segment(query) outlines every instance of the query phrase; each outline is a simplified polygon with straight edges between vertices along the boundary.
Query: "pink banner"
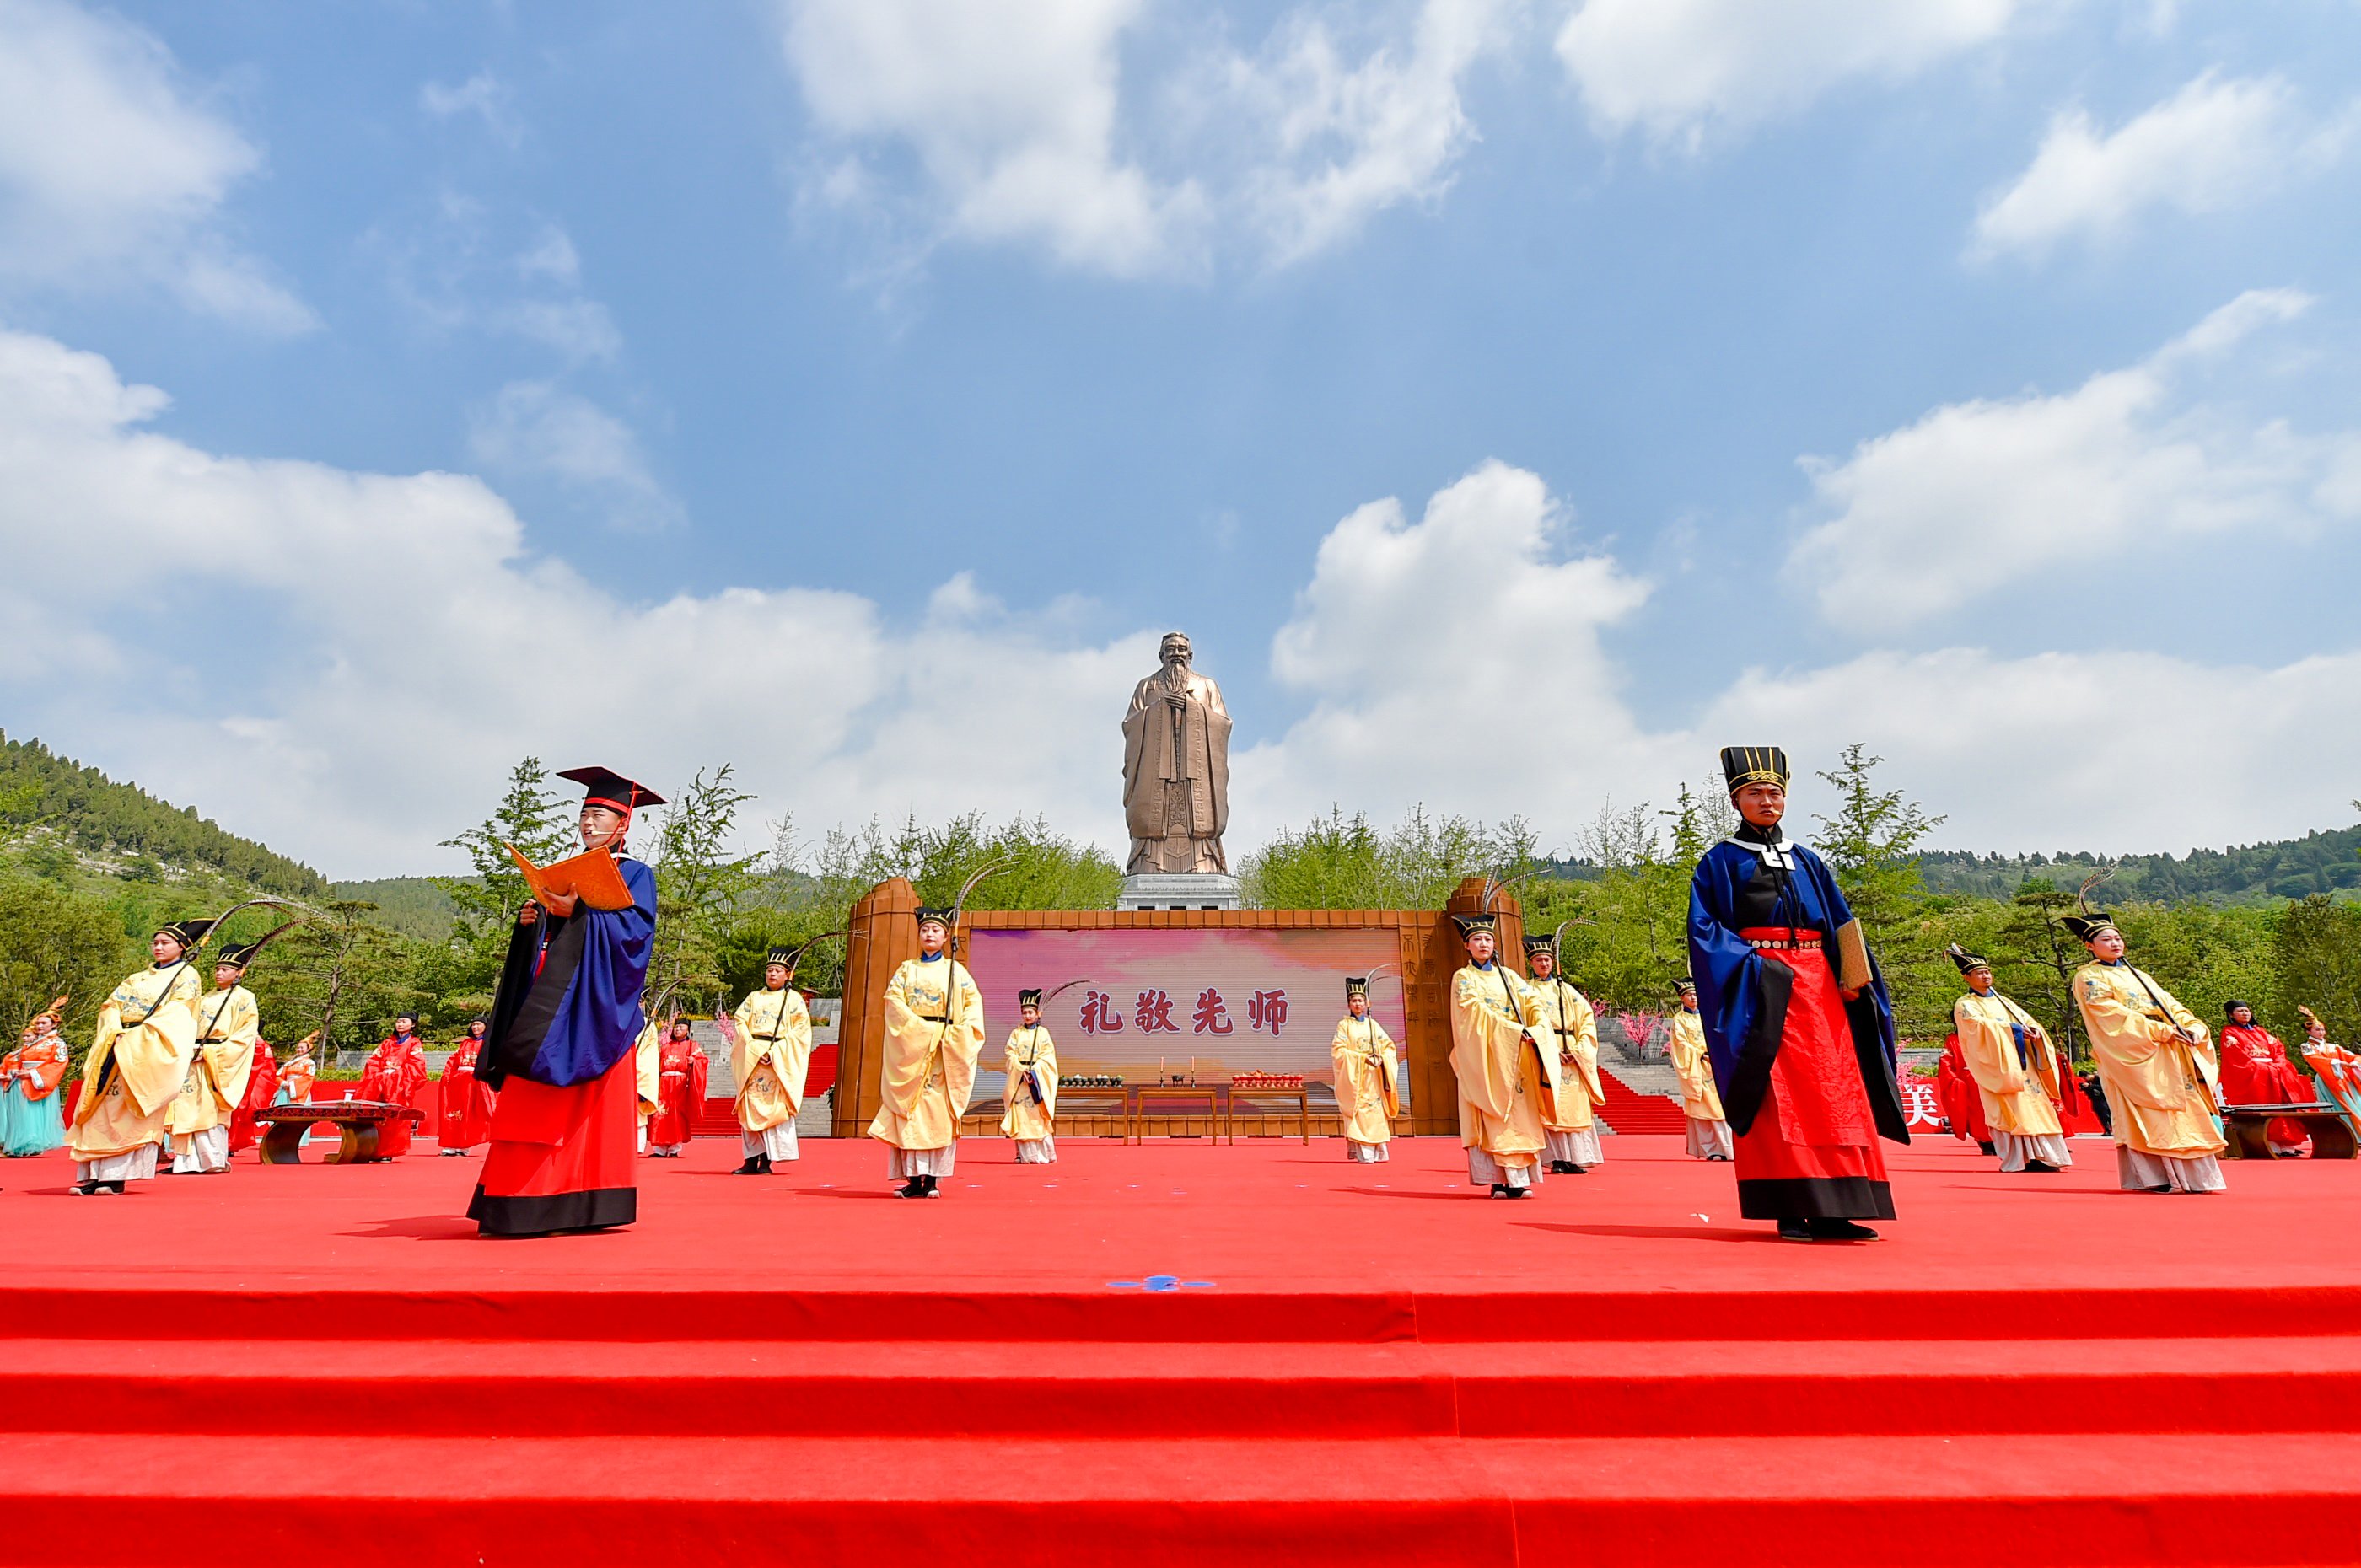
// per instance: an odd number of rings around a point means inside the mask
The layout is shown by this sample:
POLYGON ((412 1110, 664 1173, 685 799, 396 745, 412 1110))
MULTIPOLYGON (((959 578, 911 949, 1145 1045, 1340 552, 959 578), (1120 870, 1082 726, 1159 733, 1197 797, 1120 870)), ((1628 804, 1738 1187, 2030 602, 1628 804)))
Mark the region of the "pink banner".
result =
POLYGON ((969 963, 986 1003, 989 1067, 1016 1017, 1016 992, 1026 987, 1051 991, 1077 980, 1049 1003, 1043 1022, 1056 1039, 1062 1075, 1117 1074, 1132 1084, 1195 1074, 1199 1082, 1221 1082, 1242 1071, 1301 1074, 1308 1082, 1334 1086, 1330 1043, 1345 1007, 1345 978, 1377 974, 1370 984, 1372 1013, 1399 1043, 1406 1036, 1396 936, 1391 930, 1138 929, 1135 930, 980 930, 969 936, 969 963))

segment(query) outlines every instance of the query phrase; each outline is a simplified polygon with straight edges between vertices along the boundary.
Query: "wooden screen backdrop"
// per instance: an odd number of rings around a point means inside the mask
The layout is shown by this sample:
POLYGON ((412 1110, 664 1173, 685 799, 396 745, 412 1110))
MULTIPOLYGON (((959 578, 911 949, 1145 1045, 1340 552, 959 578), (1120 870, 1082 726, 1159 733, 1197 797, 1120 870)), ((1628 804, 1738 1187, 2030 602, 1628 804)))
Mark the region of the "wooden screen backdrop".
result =
MULTIPOLYGON (((968 911, 958 956, 965 960, 964 936, 970 931, 1160 929, 1275 931, 1287 929, 1381 930, 1393 933, 1402 984, 1406 1036, 1402 1042, 1411 1093, 1407 1132, 1457 1135, 1457 1098, 1451 1068, 1446 986, 1466 958, 1450 915, 1476 912, 1483 895, 1480 878, 1463 881, 1443 910, 1050 911, 968 911)), ((901 962, 917 956, 915 892, 906 879, 882 882, 855 905, 851 917, 833 1130, 838 1136, 862 1136, 878 1109, 884 989, 901 962)), ((1005 1035, 1017 1023, 1013 1007, 988 996, 984 1067, 996 1069, 1005 1035)), ((1496 901, 1503 955, 1514 963, 1521 957, 1521 907, 1505 892, 1496 901)), ((1331 1006, 1342 1015, 1342 974, 1325 999, 1308 1006, 1331 1006)), ((1331 1115, 1324 1130, 1337 1130, 1331 1115)))

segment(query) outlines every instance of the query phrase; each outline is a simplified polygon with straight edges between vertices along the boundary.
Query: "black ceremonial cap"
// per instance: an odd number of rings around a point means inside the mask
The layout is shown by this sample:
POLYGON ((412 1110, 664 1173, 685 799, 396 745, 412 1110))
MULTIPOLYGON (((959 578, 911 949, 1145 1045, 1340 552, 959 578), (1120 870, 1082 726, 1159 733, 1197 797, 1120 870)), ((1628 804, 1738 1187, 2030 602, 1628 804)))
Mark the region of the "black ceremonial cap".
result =
POLYGON ((930 921, 943 925, 947 929, 955 923, 953 910, 940 907, 920 906, 914 911, 916 920, 922 925, 930 921))
POLYGON ((1346 997, 1348 1001, 1356 997, 1367 999, 1368 981, 1367 977, 1347 977, 1345 983, 1346 997))
POLYGON ((192 919, 164 924, 157 927, 157 933, 172 936, 184 948, 192 948, 203 939, 215 923, 213 919, 192 919))
POLYGON ((664 798, 649 788, 609 769, 594 766, 563 770, 556 776, 583 785, 587 792, 586 805, 602 805, 628 815, 642 806, 664 805, 664 798))
POLYGON ((1555 938, 1546 936, 1528 936, 1523 938, 1523 948, 1528 956, 1547 951, 1554 958, 1555 954, 1555 938))
POLYGON ((1979 968, 1988 970, 1992 967, 1988 959, 1970 952, 1955 943, 1947 948, 1947 952, 1962 976, 1979 968))
POLYGON ((1040 988, 1028 988, 1018 991, 1018 1005, 1022 1008, 1028 1007, 1038 1009, 1042 1005, 1043 992, 1040 988))
POLYGON ((1723 748, 1720 752, 1721 765, 1730 794, 1752 784, 1775 784, 1784 788, 1791 777, 1788 761, 1783 748, 1739 746, 1723 748))
POLYGON ((1451 917, 1462 936, 1463 939, 1479 931, 1497 934, 1498 916, 1489 912, 1473 915, 1452 915, 1451 917))
POLYGON ((2062 916, 2062 924, 2081 940, 2088 943, 2103 931, 2119 929, 2112 916, 2103 912, 2094 912, 2088 915, 2072 915, 2062 916))
POLYGON ((225 944, 216 954, 216 966, 228 965, 242 969, 247 966, 254 955, 259 948, 260 943, 245 944, 225 944))
POLYGON ((768 950, 764 962, 766 968, 772 966, 785 967, 792 970, 796 965, 799 949, 786 947, 774 947, 768 950))

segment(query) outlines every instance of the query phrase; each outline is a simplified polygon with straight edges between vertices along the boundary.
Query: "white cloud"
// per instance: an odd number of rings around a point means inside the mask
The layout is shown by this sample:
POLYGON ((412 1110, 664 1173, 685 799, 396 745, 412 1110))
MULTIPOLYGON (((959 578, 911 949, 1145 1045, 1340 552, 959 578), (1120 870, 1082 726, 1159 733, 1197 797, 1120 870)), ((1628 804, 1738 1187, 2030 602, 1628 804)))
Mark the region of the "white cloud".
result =
MULTIPOLYGON (((105 360, 27 334, 0 332, 0 602, 5 624, 58 629, 0 648, 9 724, 344 876, 412 872, 450 862, 435 844, 483 813, 518 755, 622 766, 662 785, 727 760, 769 815, 791 809, 807 831, 878 814, 1033 813, 1111 848, 1120 842, 1118 717, 1132 682, 1153 667, 1157 626, 1099 641, 1071 635, 1068 615, 1012 614, 959 575, 907 618, 851 594, 790 587, 620 598, 559 557, 532 553, 510 506, 473 477, 357 474, 313 463, 220 456, 147 428, 167 405, 161 391, 122 383, 105 360), (139 605, 139 614, 59 620, 60 592, 139 605)), ((1271 655, 1279 680, 1310 704, 1301 720, 1238 757, 1234 837, 1238 850, 1338 801, 1387 817, 1417 801, 1494 818, 1520 811, 1564 844, 1607 797, 1663 800, 1725 740, 1779 740, 1807 771, 1855 739, 1888 757, 1890 779, 1950 816, 1947 841, 1998 849, 2143 850, 2246 840, 2341 821, 2361 757, 2361 654, 2330 652, 2278 668, 2212 667, 2161 654, 1869 653, 1829 669, 1745 672, 1688 726, 1642 723, 1602 638, 1631 620, 1650 590, 1604 553, 1574 547, 1567 513, 1533 474, 1489 462, 1433 497, 1415 521, 1393 500, 1361 507, 1334 527, 1271 655), (2088 718, 2126 690, 2173 718, 2180 737, 2236 736, 2164 790, 2126 790, 2113 734, 2088 718), (2037 756, 2039 767, 1993 769, 1992 756, 2037 756)), ((1206 649, 1210 673, 1235 670, 1244 650, 1206 649)))
POLYGON ((2162 208, 2199 215, 2246 203, 2342 156, 2361 121, 2352 112, 2315 125, 2300 110, 2296 89, 2279 76, 2224 79, 2210 71, 2110 134, 2103 134, 2079 107, 2056 115, 2032 163, 2008 188, 1985 203, 1975 224, 1971 255, 1987 257, 2012 251, 2038 256, 2069 238, 2107 239, 2123 234, 2145 212, 2162 208))
POLYGON ((1430 0, 1342 30, 1327 12, 1287 12, 1255 54, 1210 39, 1163 77, 1126 82, 1124 49, 1148 16, 1140 0, 783 0, 785 51, 818 128, 836 148, 814 162, 806 194, 822 204, 868 213, 896 207, 933 237, 1039 246, 1062 265, 1124 277, 1191 274, 1229 251, 1285 266, 1349 239, 1376 212, 1439 196, 1476 131, 1461 103, 1461 80, 1478 60, 1507 47, 1518 0, 1430 0), (900 159, 915 163, 915 179, 899 178, 900 159))
POLYGON ((524 130, 522 120, 515 110, 511 92, 491 71, 484 70, 455 87, 430 81, 421 87, 420 107, 433 118, 445 119, 472 115, 480 120, 494 138, 512 149, 522 145, 524 130))
POLYGON ((160 285, 192 308, 267 332, 300 332, 317 324, 312 312, 234 245, 222 227, 221 210, 232 187, 260 167, 260 153, 227 122, 185 92, 170 53, 152 34, 113 14, 86 11, 60 0, 0 0, 0 284, 42 289, 160 285))
POLYGON ((1557 34, 1556 50, 1598 130, 1610 136, 1634 130, 1694 149, 1714 134, 1734 132, 1794 114, 1848 79, 1902 82, 1952 58, 1997 42, 2026 16, 2051 6, 2043 0, 1583 0, 1557 34))
POLYGON ((2199 361, 2227 353, 2259 327, 2295 318, 2311 302, 2290 291, 2257 291, 2243 295, 2140 364, 2094 376, 2070 392, 1946 404, 1909 426, 1861 444, 1843 463, 1806 460, 1820 520, 1801 537, 1789 556, 1789 572, 1828 618, 1877 633, 1939 614, 2136 537, 2147 541, 2241 529, 2301 534, 2326 521, 2361 517, 2344 478, 2361 459, 2361 431, 2312 437, 2190 398, 2182 376, 2199 361), (1976 567, 1961 571, 1958 545, 1972 541, 1976 567))
POLYGON ((1281 684, 1309 697, 1312 709, 1279 738, 1240 757, 1241 815, 1255 830, 1305 819, 1338 800, 1386 816, 1421 800, 1493 818, 1513 812, 1586 821, 1606 793, 1632 794, 1635 774, 1651 789, 1678 776, 1686 742, 1646 735, 1619 696, 1621 676, 1600 637, 1642 605, 1650 589, 1604 554, 1561 555, 1568 519, 1535 474, 1491 462, 1436 494, 1414 524, 1394 499, 1370 503, 1346 517, 1323 540, 1311 581, 1273 641, 1272 670, 1281 684))
POLYGON ((545 477, 605 508, 611 523, 627 528, 657 528, 680 521, 680 507, 654 477, 635 433, 627 425, 586 399, 544 381, 522 380, 505 385, 489 408, 479 411, 470 424, 469 444, 472 455, 488 467, 507 475, 545 477))

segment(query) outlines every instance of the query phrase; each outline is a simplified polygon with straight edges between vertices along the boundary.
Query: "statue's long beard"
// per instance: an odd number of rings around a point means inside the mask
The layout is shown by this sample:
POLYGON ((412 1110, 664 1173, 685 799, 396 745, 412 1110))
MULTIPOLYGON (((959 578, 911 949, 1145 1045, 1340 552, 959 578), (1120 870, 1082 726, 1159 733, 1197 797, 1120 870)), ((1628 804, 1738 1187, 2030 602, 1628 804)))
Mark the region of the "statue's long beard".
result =
POLYGON ((1165 658, 1162 673, 1166 690, 1178 694, 1185 693, 1188 687, 1190 663, 1185 656, 1165 658))

